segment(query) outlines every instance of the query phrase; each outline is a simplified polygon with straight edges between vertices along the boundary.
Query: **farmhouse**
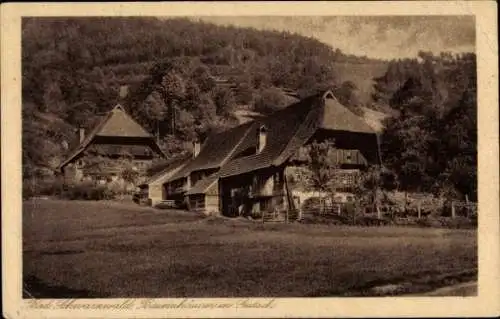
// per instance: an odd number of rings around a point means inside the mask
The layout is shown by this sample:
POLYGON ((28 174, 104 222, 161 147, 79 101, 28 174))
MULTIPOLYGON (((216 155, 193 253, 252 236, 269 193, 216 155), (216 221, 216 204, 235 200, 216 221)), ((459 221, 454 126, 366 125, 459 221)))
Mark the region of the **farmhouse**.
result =
POLYGON ((142 176, 155 158, 164 158, 165 156, 155 141, 154 137, 129 116, 121 105, 116 105, 111 111, 107 113, 96 127, 88 135, 80 128, 80 144, 59 167, 66 182, 89 180, 102 183, 120 180, 120 174, 125 161, 142 176))
POLYGON ((166 198, 171 199, 185 198, 191 210, 199 210, 207 212, 220 212, 225 215, 230 216, 293 208, 300 208, 301 203, 312 194, 304 187, 303 174, 305 167, 301 154, 305 151, 308 144, 315 140, 320 142, 326 139, 335 139, 335 149, 332 154, 340 168, 339 175, 343 185, 341 189, 346 195, 354 184, 358 172, 369 164, 380 163, 377 134, 365 121, 340 104, 331 92, 327 91, 304 99, 270 115, 241 125, 227 131, 210 136, 202 145, 195 141, 193 157, 186 165, 165 180, 166 198))
POLYGON ((162 168, 159 172, 154 174, 145 180, 139 186, 140 191, 149 201, 150 205, 154 206, 162 202, 167 196, 166 186, 165 182, 176 173, 185 166, 189 158, 184 155, 182 155, 167 160, 162 168))

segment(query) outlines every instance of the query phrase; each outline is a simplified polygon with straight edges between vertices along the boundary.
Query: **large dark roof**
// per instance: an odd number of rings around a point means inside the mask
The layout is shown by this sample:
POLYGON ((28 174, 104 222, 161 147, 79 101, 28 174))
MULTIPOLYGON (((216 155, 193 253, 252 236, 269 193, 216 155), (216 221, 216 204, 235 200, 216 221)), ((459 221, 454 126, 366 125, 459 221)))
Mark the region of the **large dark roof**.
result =
POLYGON ((219 177, 218 174, 212 174, 206 178, 199 181, 190 189, 186 192, 186 195, 205 194, 207 190, 211 188, 216 181, 217 181, 219 177))
POLYGON ((170 172, 180 168, 181 166, 185 165, 186 161, 189 160, 188 155, 182 155, 170 159, 165 161, 162 166, 160 170, 148 177, 149 178, 145 181, 144 181, 142 185, 146 185, 155 182, 170 172))
POLYGON ((358 116, 351 111, 340 103, 337 99, 333 98, 326 98, 325 101, 324 114, 318 127, 331 130, 344 131, 363 133, 375 133, 374 129, 370 127, 366 121, 361 117, 358 116))
POLYGON ((139 124, 128 115, 120 105, 115 106, 108 115, 107 119, 103 122, 104 124, 99 128, 95 134, 96 136, 129 137, 151 137, 153 136, 149 133, 139 124))
POLYGON ((312 96, 274 113, 264 119, 254 122, 250 131, 235 152, 234 159, 229 162, 221 168, 219 175, 223 177, 239 174, 273 165, 274 162, 293 139, 294 135, 298 132, 301 125, 306 122, 306 118, 315 105, 316 101, 315 96, 312 96), (264 148, 260 153, 247 156, 238 157, 238 154, 244 154, 246 150, 251 148, 255 149, 257 144, 257 132, 261 125, 265 126, 267 130, 266 144, 264 148))
POLYGON ((253 122, 250 122, 210 136, 206 139, 202 146, 199 154, 194 158, 182 169, 169 179, 171 181, 184 177, 195 171, 216 168, 218 168, 226 162, 230 157, 248 131, 253 122))
MULTIPOLYGON (((338 102, 331 92, 327 92, 311 96, 273 114, 261 121, 268 130, 266 146, 261 153, 239 158, 235 158, 222 167, 219 174, 222 178, 241 174, 267 167, 281 165, 294 154, 297 149, 309 140, 319 128, 337 131, 344 131, 371 134, 376 134, 364 121, 338 102)), ((256 128, 257 121, 254 125, 255 134, 249 133, 235 153, 236 154, 245 147, 257 145, 256 128)))
POLYGON ((202 148, 201 153, 168 181, 172 181, 187 176, 193 171, 211 168, 221 168, 217 175, 222 178, 241 174, 262 168, 280 165, 293 155, 297 149, 309 140, 318 129, 323 129, 337 131, 343 131, 368 134, 376 134, 374 130, 362 119, 340 104, 329 90, 306 98, 268 116, 254 120, 208 138, 202 148), (267 129, 267 140, 266 145, 260 153, 255 153, 258 136, 258 130, 263 126, 267 129))

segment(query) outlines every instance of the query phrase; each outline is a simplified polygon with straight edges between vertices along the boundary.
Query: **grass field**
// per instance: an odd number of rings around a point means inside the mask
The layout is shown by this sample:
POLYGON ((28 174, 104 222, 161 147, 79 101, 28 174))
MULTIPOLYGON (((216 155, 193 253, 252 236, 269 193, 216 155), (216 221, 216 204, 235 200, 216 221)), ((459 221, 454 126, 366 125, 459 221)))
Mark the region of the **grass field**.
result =
POLYGON ((328 225, 276 224, 262 224, 252 221, 217 218, 204 218, 189 212, 153 209, 118 203, 44 200, 39 199, 23 202, 23 269, 25 296, 46 297, 231 297, 261 296, 272 297, 377 295, 428 291, 452 283, 475 280, 477 267, 477 232, 473 230, 461 230, 389 227, 366 228, 328 225), (385 291, 384 287, 396 286, 400 288, 385 291))

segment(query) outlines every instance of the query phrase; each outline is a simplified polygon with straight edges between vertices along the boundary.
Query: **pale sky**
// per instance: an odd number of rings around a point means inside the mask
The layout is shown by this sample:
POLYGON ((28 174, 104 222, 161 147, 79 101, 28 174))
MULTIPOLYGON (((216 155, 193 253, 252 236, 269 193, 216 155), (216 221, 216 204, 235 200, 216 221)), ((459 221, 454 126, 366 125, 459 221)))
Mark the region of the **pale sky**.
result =
POLYGON ((475 52, 475 20, 473 16, 332 16, 325 17, 297 16, 264 17, 260 16, 232 16, 218 17, 192 17, 191 19, 214 23, 220 25, 230 25, 260 29, 287 31, 314 37, 323 42, 346 53, 377 58, 389 59, 407 57, 415 57, 419 50, 430 51, 437 54, 442 51, 461 52, 475 52))

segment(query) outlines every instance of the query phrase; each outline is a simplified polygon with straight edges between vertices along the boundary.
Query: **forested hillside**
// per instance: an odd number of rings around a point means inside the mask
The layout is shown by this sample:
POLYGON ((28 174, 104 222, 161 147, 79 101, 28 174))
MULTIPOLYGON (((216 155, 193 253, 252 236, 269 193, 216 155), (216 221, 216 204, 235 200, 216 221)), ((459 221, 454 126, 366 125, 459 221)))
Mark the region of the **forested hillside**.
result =
MULTIPOLYGON (((361 92, 353 80, 342 83, 344 77, 337 70, 337 64, 344 74, 350 74, 349 63, 359 70, 381 75, 386 67, 384 62, 346 55, 314 39, 288 33, 219 26, 182 19, 128 18, 31 18, 23 20, 22 43, 24 134, 23 141, 25 171, 35 167, 54 168, 75 141, 76 134, 71 130, 79 127, 92 128, 99 116, 119 102, 142 124, 151 132, 160 135, 162 144, 168 153, 180 151, 178 140, 190 140, 195 135, 204 136, 213 130, 220 130, 237 124, 233 114, 236 109, 245 108, 262 113, 268 113, 291 102, 283 92, 282 87, 306 95, 320 88, 333 88, 345 104, 359 112, 359 104, 366 103, 370 92, 361 92), (61 125, 53 125, 43 119, 51 118, 61 125)), ((366 89, 366 78, 361 88, 366 89)))

